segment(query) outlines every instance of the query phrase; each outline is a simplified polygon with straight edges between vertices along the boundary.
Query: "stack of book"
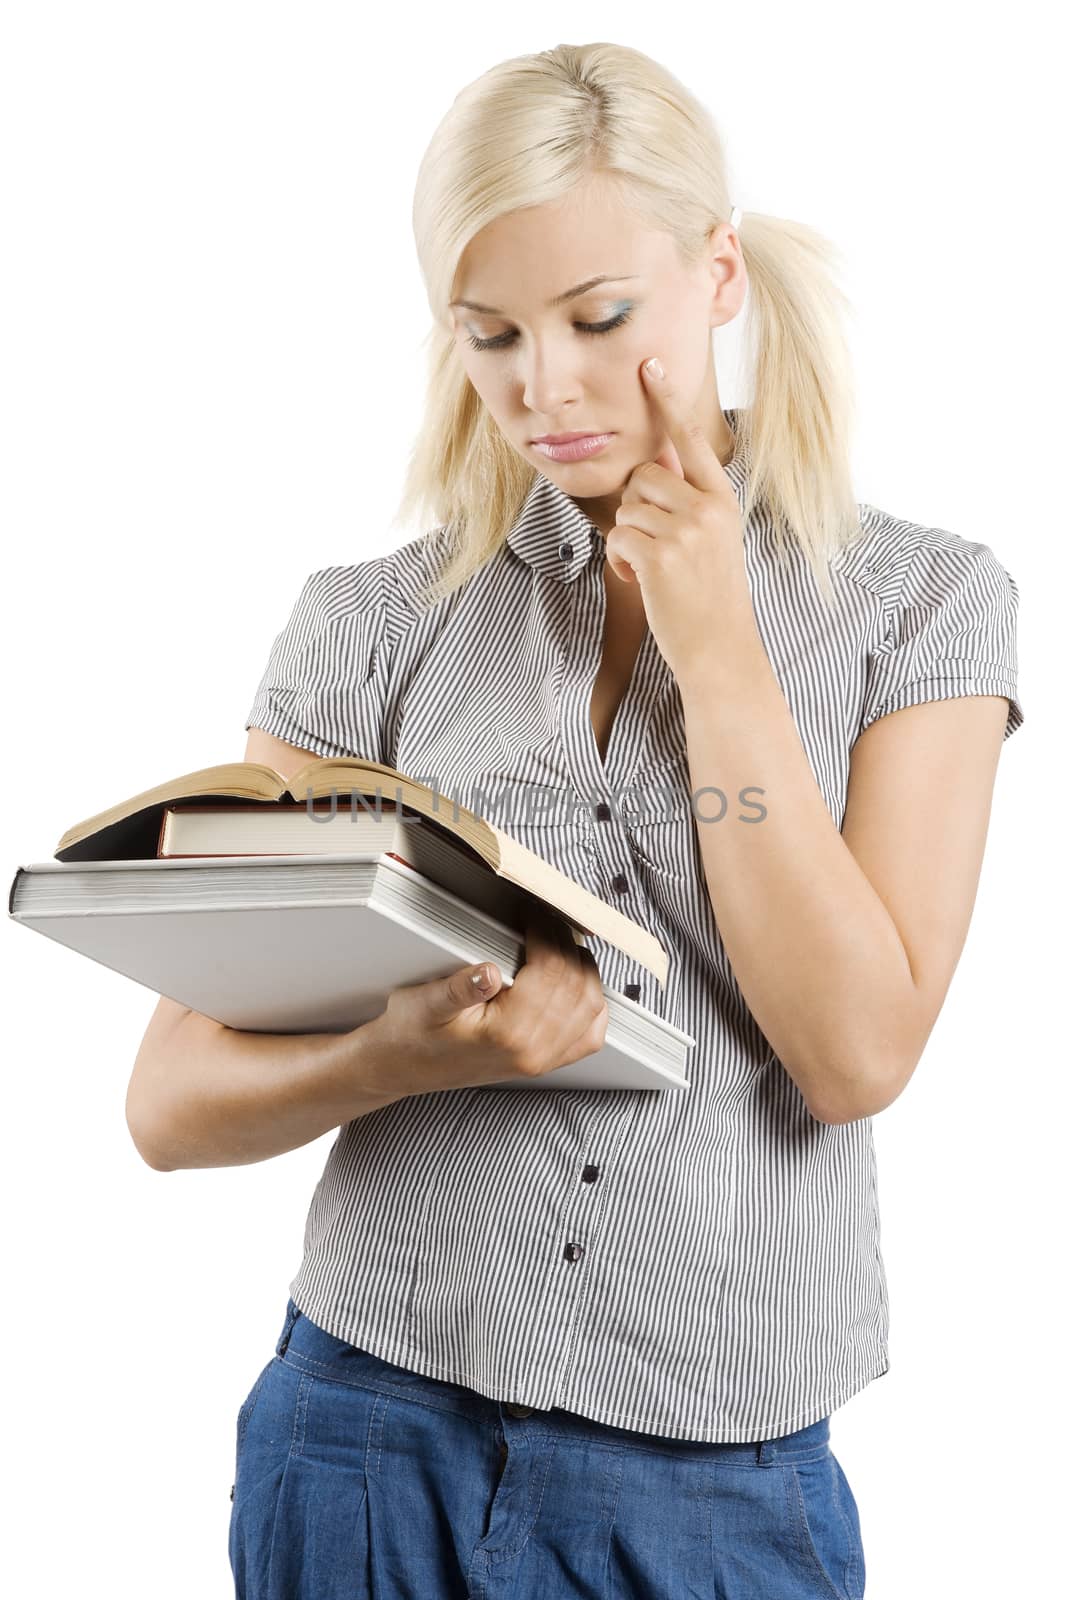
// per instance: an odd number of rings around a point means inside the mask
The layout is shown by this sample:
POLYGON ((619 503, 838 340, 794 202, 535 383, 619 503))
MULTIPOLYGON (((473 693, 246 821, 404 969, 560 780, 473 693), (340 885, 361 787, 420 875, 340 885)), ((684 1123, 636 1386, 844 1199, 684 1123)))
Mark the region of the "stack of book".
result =
MULTIPOLYGON (((656 937, 478 815, 388 766, 352 759, 314 760, 290 779, 259 763, 234 763, 183 774, 66 830, 50 861, 17 867, 8 897, 10 918, 232 1029, 275 1033, 346 1032, 382 1013, 393 988, 436 980, 479 960, 492 960, 509 987, 524 961, 523 929, 534 904, 567 924, 579 944, 590 935, 614 945, 666 984, 669 957, 656 937)), ((504 1081, 499 1088, 687 1089, 686 1060, 694 1039, 642 1004, 604 985, 609 1020, 601 1050, 536 1078, 504 1081)))

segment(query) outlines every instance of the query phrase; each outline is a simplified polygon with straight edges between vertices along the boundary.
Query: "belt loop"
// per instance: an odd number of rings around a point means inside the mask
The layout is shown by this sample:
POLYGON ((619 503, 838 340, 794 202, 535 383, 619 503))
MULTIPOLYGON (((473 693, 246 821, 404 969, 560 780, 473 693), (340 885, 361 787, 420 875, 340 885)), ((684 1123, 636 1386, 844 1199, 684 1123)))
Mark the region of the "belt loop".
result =
POLYGON ((759 1441, 757 1448, 757 1464, 760 1466, 773 1464, 776 1454, 776 1447, 777 1441, 773 1439, 759 1441))
POLYGON ((283 1357, 287 1348, 294 1323, 301 1314, 299 1309, 290 1297, 287 1303, 285 1321, 274 1352, 279 1357, 283 1357))

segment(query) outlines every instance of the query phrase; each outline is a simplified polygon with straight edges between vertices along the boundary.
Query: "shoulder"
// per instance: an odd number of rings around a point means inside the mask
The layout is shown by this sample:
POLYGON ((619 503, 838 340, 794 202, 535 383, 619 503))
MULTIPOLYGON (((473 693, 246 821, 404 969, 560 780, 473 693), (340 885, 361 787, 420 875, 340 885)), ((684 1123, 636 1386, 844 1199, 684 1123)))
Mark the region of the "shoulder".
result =
POLYGON ((320 567, 307 576, 295 605, 289 627, 308 635, 328 632, 343 625, 370 626, 391 645, 397 642, 426 607, 422 589, 438 572, 444 555, 444 527, 429 530, 391 551, 352 563, 320 567))
POLYGON ((862 502, 859 507, 862 535, 838 557, 837 567, 841 574, 877 596, 890 614, 911 608, 970 607, 979 612, 1016 611, 1019 595, 1017 582, 988 544, 966 538, 952 530, 926 525, 862 502))
POLYGON ((863 505, 864 539, 848 551, 842 564, 845 575, 879 601, 879 621, 872 631, 867 662, 867 692, 861 727, 885 713, 929 699, 943 699, 963 695, 1003 695, 1011 701, 1006 738, 1024 721, 1018 695, 1018 584, 988 545, 939 527, 931 527, 863 505))

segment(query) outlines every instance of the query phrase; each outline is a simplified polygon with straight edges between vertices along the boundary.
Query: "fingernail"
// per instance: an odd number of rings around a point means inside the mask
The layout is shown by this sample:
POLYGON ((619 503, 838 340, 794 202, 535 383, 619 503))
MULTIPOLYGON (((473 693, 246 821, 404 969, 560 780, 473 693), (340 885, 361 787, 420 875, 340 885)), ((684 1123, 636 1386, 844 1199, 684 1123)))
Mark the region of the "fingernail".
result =
POLYGON ((658 358, 652 358, 645 363, 645 370, 649 376, 656 380, 660 380, 664 378, 664 372, 658 358))

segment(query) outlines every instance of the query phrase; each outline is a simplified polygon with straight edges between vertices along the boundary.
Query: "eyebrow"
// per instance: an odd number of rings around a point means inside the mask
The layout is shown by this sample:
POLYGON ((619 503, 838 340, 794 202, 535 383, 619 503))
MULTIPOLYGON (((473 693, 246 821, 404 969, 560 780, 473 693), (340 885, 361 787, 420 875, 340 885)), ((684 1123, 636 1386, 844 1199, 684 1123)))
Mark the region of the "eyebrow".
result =
MULTIPOLYGON (((578 296, 591 288, 605 282, 629 281, 640 275, 631 275, 613 276, 604 274, 585 281, 555 297, 547 302, 547 308, 558 306, 578 296)), ((450 307, 461 306, 484 314, 505 315, 499 308, 494 308, 470 300, 460 299, 449 303, 450 307)))

